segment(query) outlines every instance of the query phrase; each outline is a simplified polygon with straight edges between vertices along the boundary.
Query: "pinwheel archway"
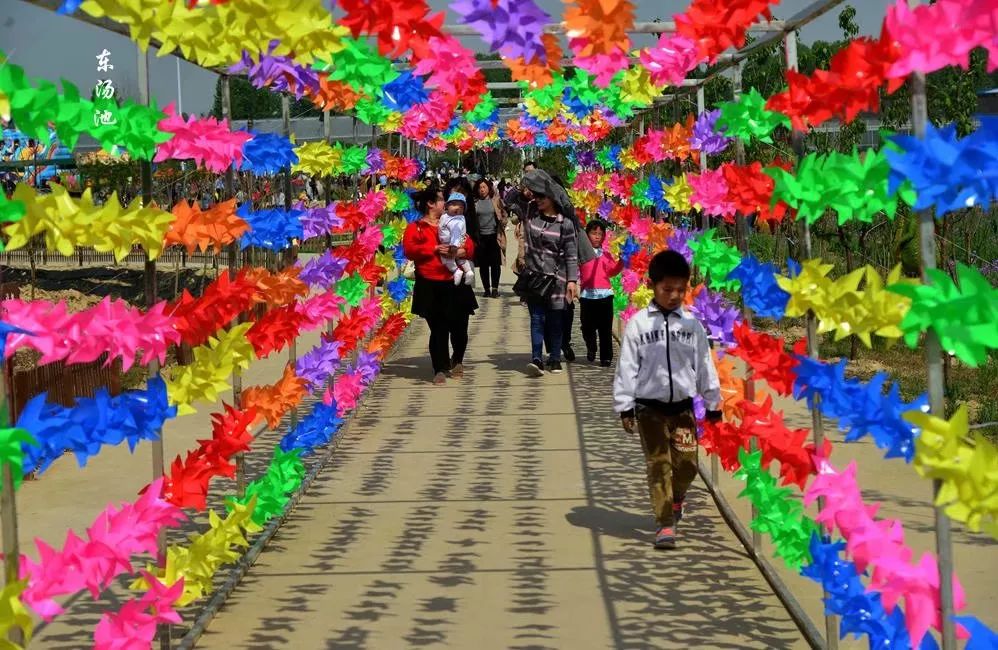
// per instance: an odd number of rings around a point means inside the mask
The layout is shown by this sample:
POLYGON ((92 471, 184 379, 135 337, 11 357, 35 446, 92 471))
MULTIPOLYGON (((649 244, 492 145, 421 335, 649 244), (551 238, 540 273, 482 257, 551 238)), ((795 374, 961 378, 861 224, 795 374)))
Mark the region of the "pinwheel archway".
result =
MULTIPOLYGON (((33 300, 4 302, 6 356, 25 346, 41 353, 42 363, 92 361, 102 355, 149 367, 147 387, 112 399, 80 398, 73 407, 55 408, 40 401, 4 433, 3 518, 7 578, 0 623, 17 644, 31 631, 25 605, 47 619, 62 613, 55 599, 87 588, 97 593, 130 568, 132 554, 156 553, 160 560, 133 582, 141 596, 103 617, 94 635, 97 648, 127 637, 138 647, 169 635, 179 608, 208 594, 215 572, 238 558, 233 549, 272 534, 305 477, 303 458, 330 441, 379 371, 382 358, 408 321, 408 282, 398 275, 401 231, 415 216, 406 190, 375 190, 355 201, 296 206, 288 189, 284 205, 266 209, 232 200, 234 171, 279 175, 289 189, 291 175, 382 174, 412 189, 422 171, 411 146, 466 151, 507 142, 519 147, 564 147, 575 165, 570 192, 582 219, 600 217, 617 224, 612 246, 627 268, 615 285, 615 308, 622 322, 652 299, 641 281, 653 253, 667 247, 686 254, 706 280, 691 292, 690 307, 726 355, 717 357, 725 398, 725 423, 703 428, 701 444, 713 457, 711 485, 721 467, 737 472, 753 505, 753 530, 767 534, 779 558, 823 587, 827 608, 824 633, 795 611, 811 643, 834 647, 840 631, 866 635, 876 647, 934 647, 933 629, 949 649, 959 634, 986 648, 995 634, 971 616, 956 616, 966 605, 951 562, 950 519, 996 536, 995 446, 970 431, 964 409, 942 418, 941 349, 970 365, 982 364, 998 345, 996 290, 973 269, 959 267, 956 281, 934 270, 932 219, 967 205, 989 205, 998 193, 995 178, 974 171, 994 164, 998 124, 988 120, 966 138, 925 123, 923 76, 947 66, 963 65, 978 46, 998 65, 994 0, 945 0, 911 10, 904 0, 890 6, 879 38, 856 37, 823 69, 807 76, 796 71, 794 31, 839 3, 819 0, 784 21, 772 20, 769 0, 695 0, 669 22, 636 24, 629 0, 573 0, 558 24, 531 0, 458 0, 452 4, 465 23, 450 27, 421 0, 341 0, 333 17, 317 0, 276 3, 263 0, 32 0, 33 4, 73 15, 223 74, 223 119, 186 117, 157 107, 148 92, 147 54, 140 55, 142 103, 84 99, 74 86, 31 81, 12 62, 0 67, 0 117, 39 137, 53 128, 70 147, 84 132, 143 160, 143 199, 126 208, 20 187, 0 204, 7 249, 19 248, 40 234, 52 251, 90 245, 122 257, 137 244, 147 255, 147 286, 156 287, 156 258, 165 247, 227 251, 230 268, 200 295, 159 302, 151 288, 145 311, 110 301, 82 314, 33 300), (136 502, 100 514, 106 533, 33 560, 20 556, 12 530, 15 488, 25 470, 43 471, 64 448, 73 449, 82 463, 103 445, 149 441, 156 466, 152 483, 136 502), (853 468, 835 468, 821 416, 837 418, 852 440, 869 434, 888 457, 906 461, 937 486, 937 553, 915 561, 897 520, 878 520, 860 492, 853 468), (926 239, 922 283, 868 267, 838 279, 808 248, 810 224, 833 213, 840 223, 894 215, 902 203, 919 211, 926 239), (906 404, 885 375, 862 383, 819 357, 818 332, 924 345, 929 369, 928 395, 906 404), (834 117, 849 122, 911 77, 914 137, 893 136, 880 151, 803 155, 802 134, 834 117), (322 141, 294 142, 287 106, 292 95, 402 138, 399 152, 322 141), (225 200, 204 211, 183 201, 167 213, 150 203, 151 164, 181 158, 225 176, 225 200), (283 135, 231 130, 226 87, 235 74, 284 97, 283 135), (216 414, 212 437, 165 469, 160 431, 163 423, 232 388, 232 403, 216 414), (806 254, 783 269, 754 258, 747 248, 748 216, 763 222, 799 221, 806 254), (786 90, 767 98, 738 84, 740 64, 751 51, 783 39, 787 53, 786 90), (207 506, 209 483, 219 475, 240 479, 225 519, 212 514, 208 529, 185 545, 166 547, 159 532, 207 506), (277 423, 287 413, 293 422, 264 475, 248 485, 237 458, 252 444, 251 427, 277 423), (241 372, 252 359, 288 349, 289 369, 276 384, 242 390, 241 372), (807 342, 796 350, 753 328, 753 318, 807 318, 807 342), (674 125, 652 124, 646 111, 677 93, 697 91, 698 112, 674 125), (480 35, 515 81, 491 87, 461 35, 480 35), (744 143, 771 140, 775 133, 791 132, 795 161, 746 161, 744 143), (814 415, 812 431, 789 429, 765 392, 805 400, 814 415), (330 247, 306 265, 293 261, 295 241, 348 233, 352 243, 330 247), (731 69, 737 96, 715 108, 704 105, 703 82, 731 69), (195 362, 164 380, 158 373, 168 346, 194 346, 195 362), (685 230, 647 216, 650 209, 702 218, 700 231, 685 230), (294 343, 300 332, 330 326, 322 344, 298 358, 294 343), (519 89, 521 97, 505 120, 492 90, 519 89), (237 262, 244 249, 270 252, 270 268, 237 262), (299 421, 297 407, 305 394, 319 391, 325 399, 299 421), (800 507, 791 486, 821 506, 814 520, 800 507), (654 44, 633 52, 628 34, 657 34, 654 44), (667 179, 651 170, 668 160, 682 171, 667 179), (631 133, 628 146, 601 142, 620 129, 631 133), (711 225, 734 228, 736 247, 727 243, 711 225), (737 377, 730 356, 740 357, 753 372, 737 377), (937 38, 939 25, 962 26, 943 42, 937 38), (95 433, 82 425, 96 419, 111 424, 95 433), (96 550, 118 549, 111 566, 96 550)), ((757 535, 740 534, 762 569, 773 574, 757 535)))

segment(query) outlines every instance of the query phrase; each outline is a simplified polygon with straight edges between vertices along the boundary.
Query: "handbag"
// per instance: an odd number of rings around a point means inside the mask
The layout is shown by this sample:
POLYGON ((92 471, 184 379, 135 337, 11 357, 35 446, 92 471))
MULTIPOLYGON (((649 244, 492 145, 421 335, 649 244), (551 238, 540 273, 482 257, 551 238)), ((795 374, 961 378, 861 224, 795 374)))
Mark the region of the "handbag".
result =
POLYGON ((519 275, 517 280, 513 286, 513 292, 520 297, 530 300, 548 300, 553 293, 556 287, 556 278, 552 275, 547 275, 529 271, 524 271, 519 275))

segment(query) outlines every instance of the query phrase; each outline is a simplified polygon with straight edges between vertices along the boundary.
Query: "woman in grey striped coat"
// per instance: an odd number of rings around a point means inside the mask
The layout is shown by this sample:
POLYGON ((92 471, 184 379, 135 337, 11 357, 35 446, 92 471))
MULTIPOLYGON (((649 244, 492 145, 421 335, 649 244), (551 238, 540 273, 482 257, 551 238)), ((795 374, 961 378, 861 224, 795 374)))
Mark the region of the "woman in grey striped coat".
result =
POLYGON ((547 299, 529 299, 527 303, 530 315, 532 359, 527 371, 534 376, 542 376, 546 370, 555 373, 562 372, 561 357, 563 332, 562 321, 566 308, 577 298, 579 270, 577 232, 574 221, 562 214, 554 198, 556 194, 555 183, 546 173, 539 170, 526 174, 524 183, 537 208, 528 210, 528 215, 522 226, 524 242, 523 262, 525 271, 555 278, 553 294, 547 299), (543 358, 543 349, 546 341, 550 357, 545 365, 543 358))

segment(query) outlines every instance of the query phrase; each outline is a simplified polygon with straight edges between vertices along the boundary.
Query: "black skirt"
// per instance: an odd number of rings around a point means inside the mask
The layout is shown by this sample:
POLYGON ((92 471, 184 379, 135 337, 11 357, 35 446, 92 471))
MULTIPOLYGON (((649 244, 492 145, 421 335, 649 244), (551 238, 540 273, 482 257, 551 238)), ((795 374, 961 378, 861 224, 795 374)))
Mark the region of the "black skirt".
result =
POLYGON ((473 288, 463 284, 456 287, 452 280, 444 281, 429 280, 421 277, 417 272, 414 284, 411 310, 414 315, 429 319, 437 319, 445 317, 452 313, 472 315, 479 307, 473 288))
POLYGON ((502 265, 501 250, 498 241, 498 233, 491 234, 480 234, 475 253, 475 265, 481 268, 488 268, 502 265))

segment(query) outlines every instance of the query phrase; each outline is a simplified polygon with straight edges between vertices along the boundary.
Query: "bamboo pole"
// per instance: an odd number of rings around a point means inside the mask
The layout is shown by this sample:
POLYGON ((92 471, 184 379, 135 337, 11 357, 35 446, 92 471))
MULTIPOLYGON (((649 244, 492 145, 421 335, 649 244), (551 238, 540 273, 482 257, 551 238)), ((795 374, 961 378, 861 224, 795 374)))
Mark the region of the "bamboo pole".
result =
MULTIPOLYGON (((148 53, 138 49, 138 68, 139 104, 148 105, 150 100, 148 53)), ((157 280, 155 260, 150 259, 147 252, 144 269, 145 300, 147 308, 151 308, 157 301, 157 280)), ((152 442, 152 469, 153 481, 163 477, 165 454, 162 430, 152 442)), ((142 160, 140 164, 141 194, 143 207, 152 204, 152 165, 150 160, 142 160)), ((164 569, 166 565, 167 537, 166 529, 162 528, 158 534, 156 563, 159 568, 164 569)), ((159 623, 156 628, 161 650, 169 650, 171 646, 172 627, 168 624, 159 623)), ((148 367, 148 378, 152 379, 159 376, 161 369, 159 361, 153 358, 148 367)))
MULTIPOLYGON (((285 93, 282 97, 282 112, 283 130, 285 137, 290 138, 291 133, 290 122, 290 97, 285 93)), ((285 200, 284 209, 290 211, 292 204, 291 166, 284 171, 285 200)), ((289 247, 286 255, 278 256, 277 267, 286 262, 291 263, 295 256, 294 252, 295 246, 293 242, 289 242, 289 247)), ((297 340, 293 339, 290 344, 288 360, 292 367, 296 367, 297 355, 297 340)), ((290 413, 290 426, 292 430, 297 426, 299 415, 298 405, 294 405, 290 413)))
MULTIPOLYGON (((816 359, 820 358, 819 345, 819 337, 817 331, 817 320, 813 311, 809 310, 805 316, 807 347, 807 353, 810 358, 816 359)), ((815 395, 815 405, 811 410, 813 443, 816 449, 821 449, 825 439, 820 408, 820 397, 815 395)), ((838 649, 839 631, 839 622, 836 616, 825 613, 825 641, 827 650, 834 650, 838 649)), ((787 70, 798 71, 797 41, 795 32, 790 32, 785 36, 784 43, 787 70)), ((802 238, 804 246, 804 259, 810 259, 813 254, 810 228, 807 219, 802 219, 802 238)), ((792 132, 792 146, 798 165, 804 154, 804 146, 803 133, 795 129, 792 132)), ((817 504, 818 512, 824 509, 824 498, 819 498, 817 504)), ((828 598, 828 592, 824 590, 824 597, 828 598)))
MULTIPOLYGON (((941 506, 935 505, 934 510, 935 534, 939 576, 943 650, 954 650, 957 646, 954 615, 954 601, 953 580, 954 566, 950 520, 941 506)), ((943 353, 938 336, 934 331, 928 330, 924 340, 930 411, 937 417, 945 417, 945 384, 943 368, 943 353)), ((926 283, 930 282, 926 271, 937 268, 934 210, 930 208, 918 212, 922 280, 926 283)), ((915 72, 911 77, 912 129, 916 138, 924 138, 928 119, 925 74, 915 72)), ((933 499, 935 503, 943 484, 939 479, 933 479, 933 499)), ((909 0, 909 4, 916 6, 921 3, 917 0, 909 0)))
MULTIPOLYGON (((739 212, 736 216, 735 231, 737 248, 743 256, 748 255, 748 224, 744 215, 739 212)), ((750 402, 755 402, 755 384, 751 366, 746 366, 745 379, 745 399, 750 402)), ((737 103, 742 93, 742 71, 743 65, 740 63, 733 68, 733 98, 737 103)), ((734 142, 735 146, 735 162, 739 165, 745 165, 745 157, 744 142, 737 137, 734 142)), ((753 311, 743 301, 742 310, 742 319, 748 327, 752 326, 753 311)), ((753 549, 757 552, 761 549, 762 541, 761 532, 753 527, 752 532, 752 539, 753 549)), ((752 509, 752 518, 755 519, 758 513, 754 503, 752 509)))

